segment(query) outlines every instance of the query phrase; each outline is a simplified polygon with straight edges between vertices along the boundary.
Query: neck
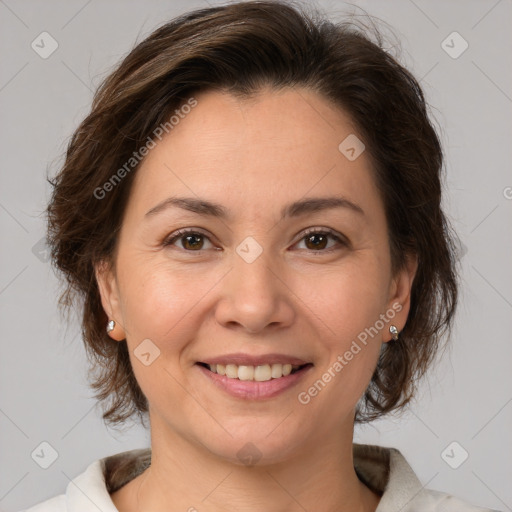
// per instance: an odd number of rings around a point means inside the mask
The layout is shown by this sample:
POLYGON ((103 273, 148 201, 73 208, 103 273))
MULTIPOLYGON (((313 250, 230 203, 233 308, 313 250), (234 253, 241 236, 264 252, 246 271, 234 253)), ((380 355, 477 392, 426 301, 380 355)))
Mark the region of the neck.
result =
POLYGON ((353 426, 331 439, 314 440, 301 446, 300 453, 295 453, 280 461, 272 464, 250 466, 220 458, 204 448, 158 425, 152 420, 152 455, 151 466, 139 478, 135 500, 138 504, 138 510, 198 512, 204 510, 211 512, 229 511, 246 512, 303 512, 308 509, 320 512, 343 511, 374 512, 380 499, 359 481, 354 469, 352 448, 353 426))

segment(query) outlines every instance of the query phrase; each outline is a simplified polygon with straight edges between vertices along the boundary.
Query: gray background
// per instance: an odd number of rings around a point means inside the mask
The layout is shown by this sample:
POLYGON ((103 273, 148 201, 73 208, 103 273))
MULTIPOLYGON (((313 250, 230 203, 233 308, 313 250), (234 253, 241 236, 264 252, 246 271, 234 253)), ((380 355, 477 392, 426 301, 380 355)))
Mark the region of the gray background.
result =
MULTIPOLYGON (((86 363, 76 318, 68 324, 59 315, 56 302, 58 283, 49 266, 41 240, 45 232, 43 211, 49 192, 45 173, 57 170, 69 136, 89 109, 93 90, 124 54, 158 25, 177 14, 216 2, 196 1, 28 1, 0 0, 0 33, 2 53, 0 76, 1 161, 0 224, 2 239, 0 270, 1 357, 0 362, 0 509, 12 512, 65 491, 66 484, 96 458, 149 444, 149 435, 138 426, 121 432, 105 429, 86 382, 86 363), (51 56, 44 60, 30 46, 42 31, 48 31, 60 46, 51 56), (58 458, 47 470, 40 467, 30 455, 45 440, 58 452, 58 458)), ((476 504, 512 511, 512 402, 511 370, 512 286, 511 247, 512 177, 510 170, 512 135, 512 69, 510 65, 512 6, 511 0, 449 1, 401 0, 385 1, 356 1, 356 5, 390 23, 403 43, 403 61, 421 80, 446 147, 448 173, 446 207, 461 240, 462 298, 451 348, 426 378, 410 411, 400 418, 389 418, 357 430, 356 441, 399 447, 426 486, 454 494, 476 504), (452 58, 441 45, 454 30, 470 45, 458 58, 452 58), (462 461, 463 448, 470 456, 456 469, 449 467, 462 461)), ((335 17, 351 8, 342 2, 326 1, 318 3, 335 17)), ((452 54, 461 50, 463 41, 457 36, 446 41, 452 54)))

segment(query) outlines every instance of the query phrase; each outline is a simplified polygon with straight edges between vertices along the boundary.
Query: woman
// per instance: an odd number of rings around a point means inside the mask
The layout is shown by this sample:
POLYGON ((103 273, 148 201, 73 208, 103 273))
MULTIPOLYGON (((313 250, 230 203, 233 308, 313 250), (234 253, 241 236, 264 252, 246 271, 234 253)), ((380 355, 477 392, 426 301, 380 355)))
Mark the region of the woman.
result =
POLYGON ((109 402, 103 419, 116 425, 136 414, 151 425, 151 449, 130 451, 96 461, 59 496, 29 509, 34 512, 91 510, 114 511, 379 511, 483 510, 446 494, 425 490, 397 449, 353 444, 354 425, 405 407, 413 395, 416 380, 426 371, 452 321, 458 296, 450 231, 441 208, 442 151, 417 81, 394 59, 350 24, 336 25, 278 2, 249 2, 191 12, 161 27, 135 48, 97 91, 90 113, 73 136, 49 206, 49 235, 54 263, 68 280, 64 303, 75 296, 83 298, 83 333, 96 372, 92 384, 100 400, 109 402))

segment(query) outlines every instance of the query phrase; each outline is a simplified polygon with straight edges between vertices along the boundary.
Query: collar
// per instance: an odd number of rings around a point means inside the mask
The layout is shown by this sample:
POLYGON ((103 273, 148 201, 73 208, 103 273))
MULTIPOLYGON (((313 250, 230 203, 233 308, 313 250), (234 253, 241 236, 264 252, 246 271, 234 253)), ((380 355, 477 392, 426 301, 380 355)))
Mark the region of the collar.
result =
MULTIPOLYGON (((423 487, 406 460, 397 449, 371 445, 353 444, 354 467, 358 476, 368 487, 382 497, 376 512, 387 512, 406 511, 410 503, 421 494, 423 487)), ((151 448, 127 451, 106 457, 91 464, 84 472, 69 483, 66 492, 66 503, 68 512, 90 512, 92 504, 102 512, 118 512, 109 496, 144 471, 151 464, 151 448)))

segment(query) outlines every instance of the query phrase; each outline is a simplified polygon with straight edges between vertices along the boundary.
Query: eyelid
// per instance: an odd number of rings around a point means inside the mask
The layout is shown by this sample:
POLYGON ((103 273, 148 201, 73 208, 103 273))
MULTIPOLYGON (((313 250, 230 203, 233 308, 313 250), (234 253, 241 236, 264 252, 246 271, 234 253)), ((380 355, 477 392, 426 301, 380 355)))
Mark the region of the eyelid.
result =
MULTIPOLYGON (((298 237, 293 244, 294 245, 304 240, 308 235, 318 233, 327 235, 336 240, 339 245, 349 246, 350 244, 349 240, 342 234, 330 228, 318 226, 316 227, 311 227, 303 230, 295 237, 298 237)), ((207 233, 201 228, 195 228, 183 228, 176 231, 164 239, 163 244, 165 246, 171 246, 178 240, 188 234, 198 234, 202 235, 212 243, 211 235, 207 233)), ((331 248, 317 251, 311 250, 308 252, 328 253, 337 248, 332 246, 331 248)), ((185 252, 192 253, 200 253, 207 249, 200 249, 195 251, 182 250, 185 252)), ((220 250, 217 247, 216 250, 220 250)))
MULTIPOLYGON (((307 228, 299 233, 299 237, 293 245, 295 245, 300 242, 304 240, 308 235, 317 233, 324 234, 330 236, 337 241, 338 245, 349 247, 350 246, 350 242, 346 236, 332 229, 327 227, 318 226, 311 228, 307 228)), ((312 250, 308 252, 323 254, 321 253, 328 253, 339 248, 335 246, 328 249, 316 251, 312 250)))
MULTIPOLYGON (((206 232, 200 228, 183 228, 178 230, 177 230, 172 233, 163 240, 162 244, 165 248, 165 246, 172 246, 174 243, 176 241, 188 234, 198 234, 203 235, 204 238, 208 239, 212 244, 211 235, 206 232)), ((185 251, 183 252, 195 253, 193 252, 200 253, 206 249, 201 249, 196 251, 185 251)))

